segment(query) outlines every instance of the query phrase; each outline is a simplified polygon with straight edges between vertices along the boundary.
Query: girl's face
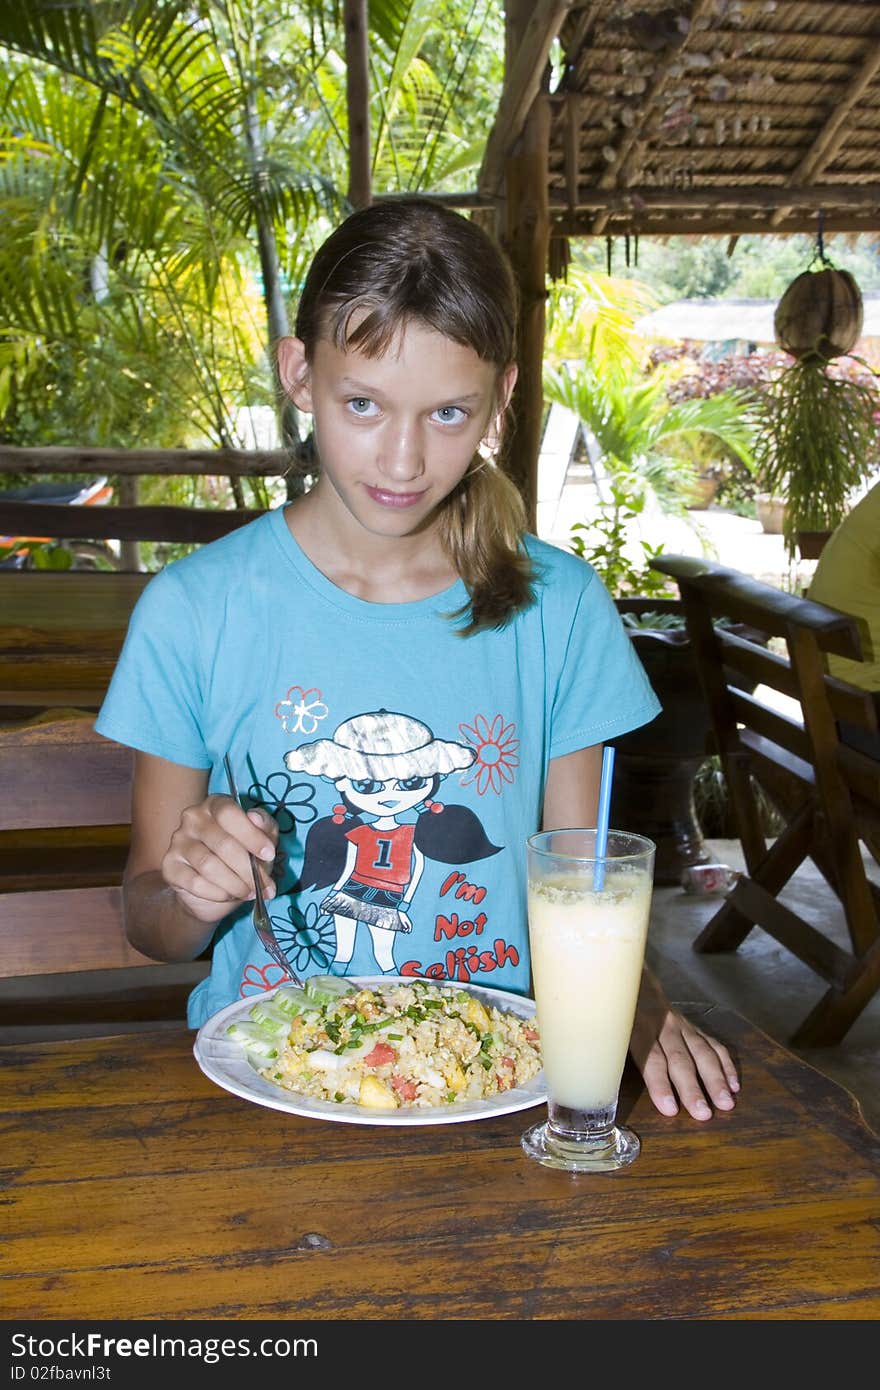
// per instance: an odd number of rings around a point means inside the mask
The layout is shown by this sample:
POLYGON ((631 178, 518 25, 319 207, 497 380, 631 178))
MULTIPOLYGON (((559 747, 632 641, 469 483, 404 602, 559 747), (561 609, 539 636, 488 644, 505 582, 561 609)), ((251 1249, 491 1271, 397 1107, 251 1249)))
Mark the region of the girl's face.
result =
POLYGON ((501 374, 473 351, 424 326, 410 322, 383 357, 372 358, 353 350, 342 351, 323 338, 316 346, 312 362, 307 364, 302 341, 288 337, 279 343, 279 368, 282 381, 298 408, 312 414, 322 473, 313 492, 343 509, 369 533, 387 537, 411 535, 431 521, 443 500, 459 482, 499 411, 507 404, 517 374, 513 365, 501 374))
POLYGON ((434 779, 430 776, 413 776, 413 777, 381 781, 370 778, 355 779, 343 777, 335 783, 337 790, 345 794, 349 801, 360 811, 379 817, 397 816, 418 805, 433 787, 434 779))

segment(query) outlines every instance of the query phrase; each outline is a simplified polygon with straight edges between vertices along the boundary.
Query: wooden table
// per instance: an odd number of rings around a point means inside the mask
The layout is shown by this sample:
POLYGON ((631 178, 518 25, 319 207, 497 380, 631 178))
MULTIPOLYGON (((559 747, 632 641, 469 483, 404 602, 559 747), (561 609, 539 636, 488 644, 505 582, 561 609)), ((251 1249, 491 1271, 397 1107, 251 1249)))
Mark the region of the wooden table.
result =
POLYGON ((192 1055, 193 1035, 184 1030, 2 1049, 8 1111, 0 1122, 0 1151, 5 1172, 3 1317, 39 1318, 399 1320, 684 1319, 874 1319, 880 1314, 880 1141, 863 1125, 852 1097, 732 1012, 687 1006, 738 1052, 744 1084, 737 1110, 707 1123, 655 1113, 635 1075, 626 1077, 620 1110, 642 1137, 642 1155, 631 1168, 606 1177, 577 1178, 532 1164, 520 1150, 520 1134, 540 1109, 476 1122, 413 1128, 322 1123, 255 1106, 224 1092, 201 1075, 192 1055))
POLYGON ((133 607, 151 576, 141 573, 18 571, 0 571, 0 718, 23 717, 49 707, 72 707, 89 710, 99 708, 113 671, 133 607))

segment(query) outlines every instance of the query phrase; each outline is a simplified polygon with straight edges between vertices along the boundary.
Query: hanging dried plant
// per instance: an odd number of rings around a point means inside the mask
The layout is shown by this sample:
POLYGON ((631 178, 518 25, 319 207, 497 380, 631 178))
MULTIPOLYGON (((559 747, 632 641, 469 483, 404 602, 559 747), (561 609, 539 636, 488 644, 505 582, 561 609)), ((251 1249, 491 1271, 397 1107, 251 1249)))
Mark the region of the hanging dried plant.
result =
POLYGON ((850 354, 862 329, 862 297, 851 274, 836 269, 825 254, 820 229, 816 256, 808 269, 795 278, 778 303, 774 321, 777 344, 795 357, 794 363, 783 370, 758 408, 758 429, 754 452, 757 475, 763 488, 785 502, 783 533, 789 557, 794 559, 799 532, 833 530, 845 516, 852 492, 869 477, 877 452, 877 419, 880 401, 876 388, 829 372, 830 360, 850 354))
POLYGON ((877 454, 878 425, 874 415, 880 408, 878 390, 859 382, 829 376, 826 361, 816 355, 800 359, 782 371, 759 407, 759 425, 755 447, 756 472, 764 489, 785 501, 783 533, 789 557, 794 557, 799 532, 834 529, 845 516, 851 493, 868 478, 877 454))

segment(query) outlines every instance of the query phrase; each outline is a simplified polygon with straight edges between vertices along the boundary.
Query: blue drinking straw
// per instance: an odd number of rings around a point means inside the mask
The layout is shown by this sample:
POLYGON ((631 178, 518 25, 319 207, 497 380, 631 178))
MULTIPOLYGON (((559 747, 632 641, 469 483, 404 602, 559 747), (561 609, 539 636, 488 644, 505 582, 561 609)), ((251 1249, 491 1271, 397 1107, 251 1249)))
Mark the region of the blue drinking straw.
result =
POLYGON ((602 891, 604 886, 605 866, 603 861, 607 848, 613 770, 615 751, 612 745, 604 745, 598 804, 595 852, 594 887, 595 891, 602 891))

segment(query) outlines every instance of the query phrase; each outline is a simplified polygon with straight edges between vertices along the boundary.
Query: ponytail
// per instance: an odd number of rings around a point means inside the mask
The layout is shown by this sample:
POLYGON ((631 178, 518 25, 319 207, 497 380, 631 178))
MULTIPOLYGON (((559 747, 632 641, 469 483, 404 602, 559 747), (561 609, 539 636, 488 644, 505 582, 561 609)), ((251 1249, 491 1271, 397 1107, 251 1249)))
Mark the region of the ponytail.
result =
POLYGON ((451 617, 468 619, 459 629, 460 635, 469 636, 481 630, 502 628, 517 613, 533 602, 533 569, 522 540, 526 525, 526 514, 522 497, 510 479, 491 460, 477 455, 457 488, 446 499, 440 518, 440 535, 446 553, 469 592, 469 602, 451 617))

